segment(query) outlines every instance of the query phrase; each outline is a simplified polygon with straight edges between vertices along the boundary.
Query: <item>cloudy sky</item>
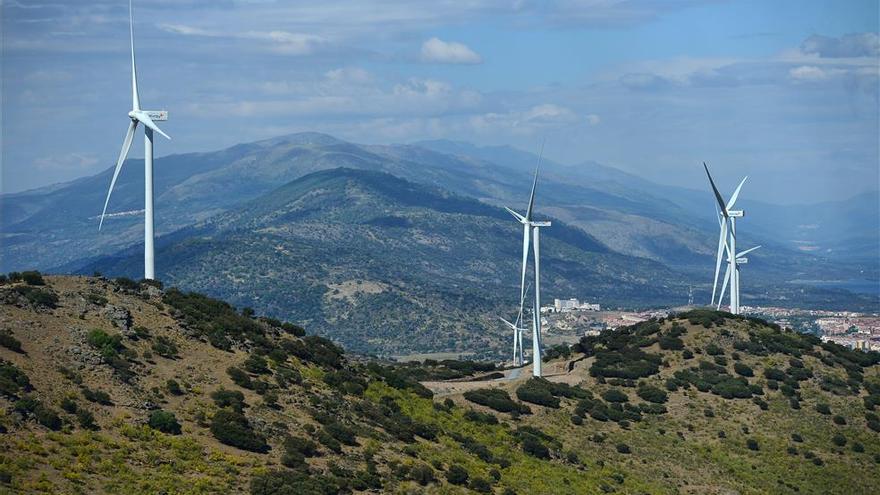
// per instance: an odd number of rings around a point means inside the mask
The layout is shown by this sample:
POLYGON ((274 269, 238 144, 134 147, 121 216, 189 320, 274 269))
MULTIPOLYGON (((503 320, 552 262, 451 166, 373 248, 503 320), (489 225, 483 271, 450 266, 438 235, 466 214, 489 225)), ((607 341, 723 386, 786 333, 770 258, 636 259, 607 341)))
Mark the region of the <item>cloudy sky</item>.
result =
MULTIPOLYGON (((666 183, 704 188, 699 162, 706 159, 724 182, 732 184, 741 173, 753 176, 752 193, 772 202, 785 203, 840 199, 878 188, 878 92, 880 73, 877 0, 724 1, 720 0, 563 0, 558 2, 458 0, 408 1, 136 0, 135 31, 142 105, 171 112, 163 127, 175 140, 158 142, 156 155, 207 150, 298 131, 320 131, 360 143, 397 143, 440 138, 536 149, 545 137, 549 157, 571 164, 592 160, 666 183)), ((2 0, 2 192, 18 191, 91 174, 112 166, 124 135, 130 106, 127 3, 123 0, 2 0)), ((135 145, 132 156, 141 156, 143 147, 135 145)))

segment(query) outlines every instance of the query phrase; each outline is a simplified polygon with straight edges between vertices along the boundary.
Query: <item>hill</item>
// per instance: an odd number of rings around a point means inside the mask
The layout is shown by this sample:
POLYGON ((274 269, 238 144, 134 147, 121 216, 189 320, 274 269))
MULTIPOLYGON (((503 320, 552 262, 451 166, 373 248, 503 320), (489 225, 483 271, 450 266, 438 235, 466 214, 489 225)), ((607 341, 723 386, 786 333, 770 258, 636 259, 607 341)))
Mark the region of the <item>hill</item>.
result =
POLYGON ((549 349, 547 380, 528 379, 528 371, 495 370, 493 365, 454 361, 398 365, 349 356, 327 340, 307 335, 300 327, 261 317, 206 297, 134 282, 82 277, 42 277, 31 272, 0 284, 1 423, 0 487, 10 493, 250 493, 255 494, 404 493, 588 494, 601 493, 874 493, 878 484, 880 379, 877 354, 852 351, 742 317, 708 311, 696 311, 586 338, 573 348, 549 349))
MULTIPOLYGON (((506 211, 442 189, 421 185, 380 172, 343 168, 311 173, 245 205, 161 239, 157 245, 158 277, 170 284, 206 293, 271 316, 298 322, 359 352, 393 355, 415 352, 460 352, 477 349, 484 358, 506 355, 509 339, 496 317, 513 314, 518 306, 521 254, 521 227, 506 211)), ((607 304, 658 304, 679 298, 686 289, 683 280, 659 263, 615 253, 582 231, 557 222, 542 233, 542 292, 547 301, 576 294, 607 304)), ((89 264, 80 270, 80 274, 102 273, 137 278, 142 268, 142 255, 136 249, 89 264)))

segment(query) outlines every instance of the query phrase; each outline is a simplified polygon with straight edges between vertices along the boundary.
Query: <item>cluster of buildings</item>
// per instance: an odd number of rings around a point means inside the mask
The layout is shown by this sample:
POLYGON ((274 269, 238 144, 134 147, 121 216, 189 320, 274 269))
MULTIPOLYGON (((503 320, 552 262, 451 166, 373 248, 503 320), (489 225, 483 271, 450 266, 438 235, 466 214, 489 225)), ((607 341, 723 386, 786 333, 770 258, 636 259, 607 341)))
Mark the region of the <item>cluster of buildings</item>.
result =
POLYGON ((800 328, 809 328, 819 334, 823 342, 832 342, 855 349, 880 351, 880 315, 845 311, 811 310, 787 308, 763 307, 744 308, 748 313, 760 315, 773 321, 783 327, 800 328))
POLYGON ((600 305, 598 303, 592 304, 593 303, 582 302, 575 298, 569 299, 554 299, 554 304, 550 306, 545 306, 541 307, 541 313, 563 313, 575 311, 601 311, 600 305))

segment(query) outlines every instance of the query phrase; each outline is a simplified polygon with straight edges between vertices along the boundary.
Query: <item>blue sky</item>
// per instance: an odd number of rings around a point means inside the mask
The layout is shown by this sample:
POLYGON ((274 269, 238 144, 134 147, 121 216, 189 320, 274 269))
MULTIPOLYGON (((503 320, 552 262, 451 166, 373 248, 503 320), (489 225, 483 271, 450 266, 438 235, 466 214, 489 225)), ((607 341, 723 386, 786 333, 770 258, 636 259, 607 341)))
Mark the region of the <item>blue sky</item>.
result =
MULTIPOLYGON (((156 0, 135 3, 135 31, 142 102, 146 107, 169 110, 171 118, 163 127, 175 140, 157 143, 157 155, 208 150, 297 131, 320 131, 357 142, 388 143, 444 138, 533 149, 546 137, 548 156, 568 164, 595 160, 660 182, 705 188, 698 163, 708 161, 724 183, 732 184, 741 173, 753 176, 750 193, 770 202, 788 203, 840 199, 879 188, 878 109, 880 50, 877 1, 566 0, 560 2, 449 0, 427 2, 331 0, 321 2, 156 0)), ((127 2, 119 1, 3 0, 3 107, 2 192, 18 191, 91 174, 113 165, 127 124, 128 88, 127 2)))

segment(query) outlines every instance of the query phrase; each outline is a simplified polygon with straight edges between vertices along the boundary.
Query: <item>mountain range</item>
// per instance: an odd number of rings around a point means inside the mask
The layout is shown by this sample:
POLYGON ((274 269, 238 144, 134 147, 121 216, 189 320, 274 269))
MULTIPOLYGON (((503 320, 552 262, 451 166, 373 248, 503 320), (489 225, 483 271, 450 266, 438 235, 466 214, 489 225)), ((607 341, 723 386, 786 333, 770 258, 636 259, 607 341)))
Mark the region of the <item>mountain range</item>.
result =
MULTIPOLYGON (((462 142, 430 141, 406 145, 359 145, 316 133, 302 133, 234 146, 222 151, 168 156, 155 160, 159 276, 186 288, 197 289, 271 315, 302 321, 360 351, 401 351, 425 341, 390 337, 430 335, 429 342, 459 342, 464 346, 498 331, 495 316, 509 315, 518 302, 519 226, 500 207, 523 208, 538 157, 510 147, 481 147, 462 142)), ((568 166, 544 159, 538 186, 537 216, 555 222, 546 232, 544 297, 593 299, 607 306, 642 307, 684 304, 690 285, 698 301, 708 300, 717 233, 710 193, 656 184, 619 170, 591 162, 568 166)), ((739 229, 739 246, 763 245, 744 270, 744 303, 878 310, 878 290, 864 295, 816 284, 855 281, 870 288, 880 277, 877 194, 867 194, 839 202, 802 206, 776 206, 750 199, 747 186, 739 204, 749 213, 739 229)), ((120 176, 102 232, 97 232, 97 220, 112 170, 71 182, 0 197, 0 240, 3 244, 1 270, 41 269, 55 272, 104 273, 138 278, 142 237, 143 178, 140 160, 128 160, 120 176)))

